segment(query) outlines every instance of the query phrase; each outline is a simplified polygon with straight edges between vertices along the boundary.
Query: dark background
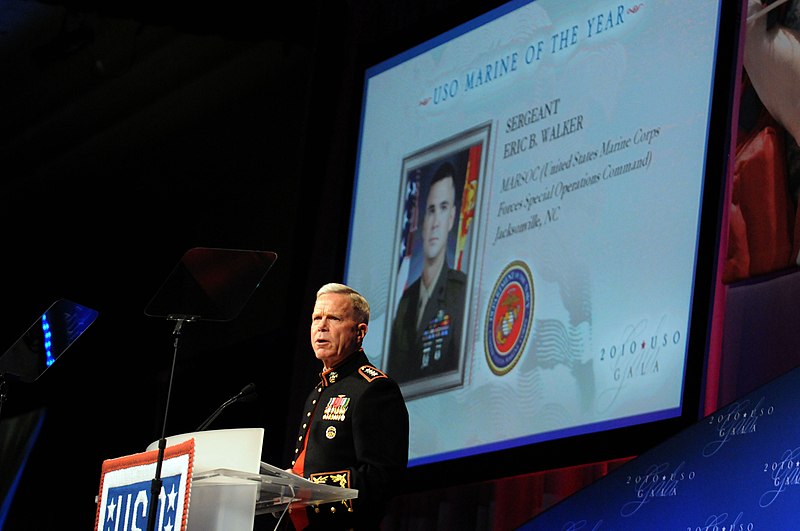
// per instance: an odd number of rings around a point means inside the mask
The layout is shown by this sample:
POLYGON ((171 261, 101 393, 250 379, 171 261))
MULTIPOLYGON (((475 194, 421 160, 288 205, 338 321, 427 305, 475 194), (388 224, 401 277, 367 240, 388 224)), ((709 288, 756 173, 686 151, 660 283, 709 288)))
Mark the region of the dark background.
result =
MULTIPOLYGON (((194 431, 217 407, 251 381, 257 385, 258 400, 229 407, 211 427, 265 427, 264 460, 286 467, 303 398, 320 370, 308 343, 308 326, 315 290, 326 281, 342 281, 364 69, 500 3, 457 1, 326 1, 278 4, 237 1, 211 5, 132 2, 2 0, 0 4, 0 214, 4 281, 0 351, 5 351, 56 299, 65 298, 99 311, 99 318, 37 382, 26 384, 9 379, 0 419, 9 421, 30 412, 44 413, 44 424, 22 475, 7 524, 9 528, 50 529, 68 522, 84 529, 93 524, 102 460, 140 452, 161 436, 167 402, 166 435, 194 431), (229 323, 187 322, 176 351, 173 342, 174 322, 146 316, 144 309, 185 251, 195 246, 276 251, 278 260, 238 317, 229 323), (176 369, 168 398, 173 357, 176 369)), ((1 474, 11 474, 7 458, 1 474)))

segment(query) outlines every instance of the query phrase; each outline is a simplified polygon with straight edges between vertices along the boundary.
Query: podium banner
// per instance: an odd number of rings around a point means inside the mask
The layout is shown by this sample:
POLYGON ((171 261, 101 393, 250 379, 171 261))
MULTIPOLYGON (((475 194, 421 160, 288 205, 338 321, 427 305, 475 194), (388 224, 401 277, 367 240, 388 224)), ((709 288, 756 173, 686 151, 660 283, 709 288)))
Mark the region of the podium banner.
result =
MULTIPOLYGON (((158 450, 145 452, 103 461, 97 508, 95 531, 132 531, 138 529, 146 529, 150 503, 152 482, 155 475, 158 450)), ((161 477, 162 487, 157 500, 158 506, 155 529, 160 530, 186 531, 187 527, 195 446, 193 438, 183 442, 166 448, 162 465, 161 477)))

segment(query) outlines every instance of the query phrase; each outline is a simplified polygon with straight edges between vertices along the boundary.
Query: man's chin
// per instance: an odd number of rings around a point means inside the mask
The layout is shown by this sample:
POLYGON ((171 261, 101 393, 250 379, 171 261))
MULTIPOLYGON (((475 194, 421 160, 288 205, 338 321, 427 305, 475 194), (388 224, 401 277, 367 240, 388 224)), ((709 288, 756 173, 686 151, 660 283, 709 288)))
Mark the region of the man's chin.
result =
POLYGON ((321 361, 327 367, 331 367, 336 364, 340 357, 339 357, 338 353, 326 351, 319 351, 315 353, 317 359, 321 361))
POLYGON ((434 248, 430 248, 424 252, 426 259, 432 261, 438 256, 440 249, 434 248))

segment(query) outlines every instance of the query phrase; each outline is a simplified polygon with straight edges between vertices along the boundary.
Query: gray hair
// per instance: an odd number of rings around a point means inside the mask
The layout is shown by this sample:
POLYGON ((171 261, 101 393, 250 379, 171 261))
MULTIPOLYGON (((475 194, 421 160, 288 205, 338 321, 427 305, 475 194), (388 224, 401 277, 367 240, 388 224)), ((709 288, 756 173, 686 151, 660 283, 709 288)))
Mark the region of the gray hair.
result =
POLYGON ((368 301, 358 292, 354 289, 346 285, 338 283, 329 283, 322 286, 317 292, 316 296, 318 299, 321 295, 330 293, 339 294, 343 294, 349 296, 357 321, 369 324, 370 312, 370 307, 368 301))

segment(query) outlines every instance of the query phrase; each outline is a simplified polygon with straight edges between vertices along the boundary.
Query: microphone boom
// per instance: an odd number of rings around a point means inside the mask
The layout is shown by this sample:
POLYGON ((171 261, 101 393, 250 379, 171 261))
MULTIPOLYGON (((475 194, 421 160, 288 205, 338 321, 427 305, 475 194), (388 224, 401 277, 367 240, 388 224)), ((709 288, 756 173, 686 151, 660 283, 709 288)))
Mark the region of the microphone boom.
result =
POLYGON ((241 401, 242 402, 248 402, 253 400, 256 398, 255 385, 254 383, 249 383, 236 395, 225 402, 209 417, 201 424, 198 427, 195 431, 202 431, 208 428, 208 427, 222 412, 226 408, 234 403, 241 401))

